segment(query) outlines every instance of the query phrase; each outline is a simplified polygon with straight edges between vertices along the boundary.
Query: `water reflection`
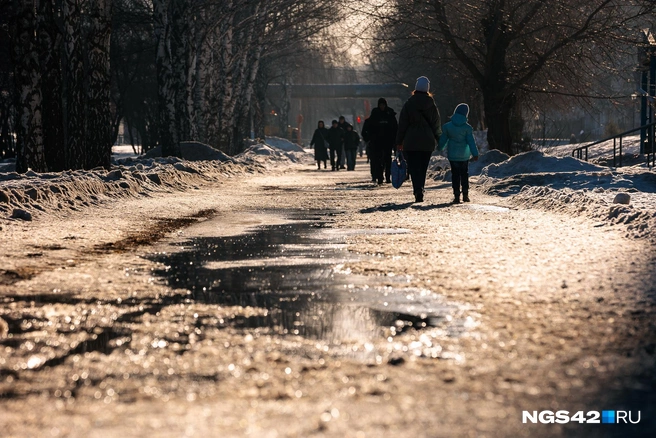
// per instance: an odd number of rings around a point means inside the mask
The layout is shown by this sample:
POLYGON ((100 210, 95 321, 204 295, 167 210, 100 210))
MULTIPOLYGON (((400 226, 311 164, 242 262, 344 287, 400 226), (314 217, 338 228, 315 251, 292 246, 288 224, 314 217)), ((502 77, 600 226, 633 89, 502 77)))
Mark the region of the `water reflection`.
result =
MULTIPOLYGON (((165 277, 171 286, 191 291, 193 299, 205 303, 233 306, 250 306, 268 309, 265 315, 245 319, 239 324, 245 327, 268 327, 282 334, 294 334, 338 344, 343 342, 362 341, 380 336, 392 326, 399 331, 411 326, 424 326, 434 324, 448 324, 451 335, 456 335, 466 328, 466 320, 460 318, 462 309, 445 301, 442 297, 429 291, 404 288, 399 278, 397 287, 384 287, 380 278, 353 275, 335 267, 357 257, 347 251, 343 241, 350 233, 325 229, 322 224, 315 221, 300 220, 287 224, 262 227, 244 235, 224 237, 197 237, 178 243, 184 249, 180 252, 155 254, 150 257, 163 265, 155 274, 165 277)), ((390 278, 383 278, 386 284, 390 282, 390 278)), ((383 230, 389 234, 395 230, 383 230)))

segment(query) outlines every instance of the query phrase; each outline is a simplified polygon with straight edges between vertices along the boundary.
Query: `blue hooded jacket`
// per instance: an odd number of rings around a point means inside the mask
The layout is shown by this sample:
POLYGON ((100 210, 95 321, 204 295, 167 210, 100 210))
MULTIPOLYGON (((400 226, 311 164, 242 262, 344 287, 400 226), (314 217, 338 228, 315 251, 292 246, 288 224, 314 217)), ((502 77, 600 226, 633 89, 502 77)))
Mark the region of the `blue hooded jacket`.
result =
POLYGON ((473 127, 467 123, 467 119, 469 108, 466 104, 459 104, 456 108, 450 122, 446 123, 442 129, 443 133, 439 142, 439 152, 448 147, 447 157, 451 161, 468 161, 472 156, 477 157, 479 153, 473 134, 473 127))

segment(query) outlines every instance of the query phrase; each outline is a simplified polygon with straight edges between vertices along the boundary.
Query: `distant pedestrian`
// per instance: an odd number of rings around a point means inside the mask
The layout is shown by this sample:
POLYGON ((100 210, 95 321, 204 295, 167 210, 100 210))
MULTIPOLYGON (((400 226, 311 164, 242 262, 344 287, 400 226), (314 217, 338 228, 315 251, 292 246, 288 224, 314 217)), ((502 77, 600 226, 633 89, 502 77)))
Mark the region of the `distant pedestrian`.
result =
MULTIPOLYGON (((351 124, 346 121, 344 116, 340 116, 339 119, 338 125, 341 130, 345 134, 348 126, 352 126, 351 124)), ((346 156, 344 152, 344 145, 342 142, 342 148, 340 157, 339 162, 339 169, 345 169, 345 166, 346 156)))
POLYGON ((346 156, 347 166, 347 170, 351 171, 355 170, 356 161, 358 148, 360 143, 360 138, 357 132, 353 130, 353 126, 349 124, 346 128, 346 132, 344 138, 344 147, 346 156))
POLYGON ((478 160, 479 152, 473 134, 473 128, 467 122, 468 120, 469 108, 467 104, 461 103, 456 108, 450 122, 446 123, 442 128, 443 132, 439 142, 439 150, 441 151, 447 148, 447 156, 450 162, 452 175, 452 184, 454 196, 453 204, 459 204, 460 200, 461 188, 464 202, 470 202, 469 193, 469 162, 470 158, 474 161, 478 160))
POLYGON ((372 169, 373 175, 379 184, 383 184, 383 175, 386 182, 390 184, 392 153, 395 148, 395 143, 398 127, 395 111, 389 107, 385 98, 379 98, 377 107, 373 109, 371 115, 368 120, 369 122, 368 130, 370 138, 372 157, 372 169))
POLYGON ((369 164, 372 182, 377 182, 376 174, 373 163, 372 159, 373 155, 371 140, 370 129, 370 118, 367 118, 364 122, 361 133, 362 139, 366 145, 365 149, 367 157, 367 164, 369 164))
POLYGON ((343 139, 344 133, 340 127, 337 120, 333 120, 332 125, 330 129, 328 129, 327 139, 329 144, 330 152, 330 160, 333 172, 339 170, 339 162, 342 156, 343 139))
POLYGON ((329 145, 327 138, 328 138, 328 129, 326 129, 323 121, 318 121, 318 127, 315 131, 311 141, 310 145, 314 147, 314 156, 317 163, 318 169, 321 169, 321 161, 324 165, 324 169, 328 168, 327 167, 328 153, 327 149, 329 145))
POLYGON ((429 79, 423 76, 418 78, 412 96, 406 101, 399 116, 398 131, 396 138, 397 151, 403 151, 407 161, 409 175, 412 180, 415 202, 423 202, 424 196, 424 188, 428 166, 433 152, 442 132, 439 112, 430 93, 430 84, 429 79))

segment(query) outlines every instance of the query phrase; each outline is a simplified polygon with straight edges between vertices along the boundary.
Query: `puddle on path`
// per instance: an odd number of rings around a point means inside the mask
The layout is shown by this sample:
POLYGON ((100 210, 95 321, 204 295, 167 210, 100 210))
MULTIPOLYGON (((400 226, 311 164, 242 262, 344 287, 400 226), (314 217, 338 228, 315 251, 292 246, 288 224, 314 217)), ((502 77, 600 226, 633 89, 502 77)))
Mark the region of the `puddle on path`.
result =
MULTIPOLYGON (((231 306, 249 306, 267 309, 266 315, 249 318, 241 323, 241 327, 266 327, 282 334, 293 334, 337 344, 346 342, 370 340, 389 332, 391 326, 394 332, 400 332, 409 327, 439 326, 444 328, 447 336, 458 336, 473 323, 464 314, 464 306, 448 302, 441 296, 430 291, 404 287, 406 278, 372 277, 354 275, 343 268, 345 262, 358 260, 358 256, 348 253, 345 243, 345 237, 364 233, 397 234, 408 233, 405 229, 345 230, 327 228, 319 215, 280 225, 259 227, 242 235, 223 237, 191 237, 173 244, 182 247, 180 252, 152 254, 149 258, 164 265, 154 273, 165 278, 172 287, 191 290, 193 299, 200 302, 231 306)), ((217 228, 225 225, 216 219, 217 228)))

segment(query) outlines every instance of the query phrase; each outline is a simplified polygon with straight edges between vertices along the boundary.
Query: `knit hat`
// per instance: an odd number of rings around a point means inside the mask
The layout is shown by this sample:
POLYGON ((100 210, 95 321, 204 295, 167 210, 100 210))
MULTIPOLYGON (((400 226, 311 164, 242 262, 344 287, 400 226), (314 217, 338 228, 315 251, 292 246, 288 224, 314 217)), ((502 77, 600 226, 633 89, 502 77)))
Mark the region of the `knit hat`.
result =
POLYGON ((333 124, 337 124, 340 123, 336 120, 332 120, 331 124, 332 123, 333 124))
POLYGON ((456 108, 454 112, 454 116, 455 114, 459 114, 465 117, 468 117, 469 111, 469 106, 465 103, 460 103, 456 108))
POLYGON ((415 91, 424 92, 428 93, 430 89, 430 82, 428 78, 424 76, 420 76, 417 80, 415 87, 415 91))
POLYGON ((381 97, 378 101, 378 103, 379 107, 381 103, 387 106, 388 104, 387 105, 387 100, 385 98, 381 97))

